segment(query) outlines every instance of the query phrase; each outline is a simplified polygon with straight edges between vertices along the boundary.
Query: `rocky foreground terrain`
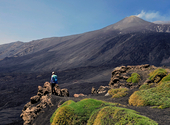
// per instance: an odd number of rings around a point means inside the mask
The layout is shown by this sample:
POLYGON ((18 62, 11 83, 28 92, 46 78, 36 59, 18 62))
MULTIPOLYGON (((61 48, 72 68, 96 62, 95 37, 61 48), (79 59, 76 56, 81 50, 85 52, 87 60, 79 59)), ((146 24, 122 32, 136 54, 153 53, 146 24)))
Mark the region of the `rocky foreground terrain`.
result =
MULTIPOLYGON (((90 93, 74 93, 74 97, 69 97, 69 92, 74 91, 67 88, 60 88, 56 83, 55 89, 55 93, 51 95, 51 90, 50 83, 46 82, 45 82, 43 88, 42 86, 38 86, 38 90, 37 95, 34 96, 30 98, 30 102, 27 103, 24 107, 20 116, 21 116, 24 122, 23 124, 26 125, 32 124, 35 125, 50 125, 50 118, 57 108, 59 108, 64 102, 68 100, 72 100, 76 102, 81 100, 85 98, 90 98, 116 103, 120 107, 122 107, 135 110, 135 111, 139 112, 139 114, 147 117, 155 121, 160 125, 166 125, 170 124, 170 109, 169 107, 163 108, 153 108, 154 105, 134 106, 135 105, 129 103, 129 99, 134 92, 140 90, 141 86, 148 85, 150 89, 156 87, 161 81, 163 79, 170 73, 170 69, 166 67, 156 67, 152 65, 146 64, 145 65, 131 66, 125 66, 117 67, 112 71, 110 81, 107 85, 103 85, 98 88, 92 87, 90 91, 92 92, 90 93), (108 90, 113 89, 122 89, 120 88, 125 88, 128 90, 126 94, 126 95, 118 97, 119 98, 113 98, 111 94, 108 90), (165 69, 167 74, 163 75, 158 73, 158 74, 154 76, 154 79, 147 79, 149 78, 149 74, 158 69, 165 69), (141 76, 140 77, 139 81, 135 83, 131 82, 127 82, 127 81, 131 76, 132 73, 137 73, 141 76)), ((83 87, 78 89, 83 90, 83 87)), ((18 124, 22 124, 21 122, 19 123, 15 123, 18 124)))

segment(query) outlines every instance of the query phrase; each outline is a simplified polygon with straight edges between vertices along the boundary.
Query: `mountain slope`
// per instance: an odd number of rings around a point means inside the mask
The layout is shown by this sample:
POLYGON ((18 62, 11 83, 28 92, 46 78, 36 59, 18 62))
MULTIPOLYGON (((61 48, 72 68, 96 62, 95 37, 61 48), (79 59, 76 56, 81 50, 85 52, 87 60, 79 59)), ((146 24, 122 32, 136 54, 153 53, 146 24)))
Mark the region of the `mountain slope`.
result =
POLYGON ((11 47, 8 51, 2 51, 3 45, 0 46, 1 57, 0 66, 2 72, 6 70, 11 71, 19 71, 34 72, 54 70, 62 70, 80 67, 106 65, 104 66, 112 65, 112 67, 119 65, 149 63, 156 65, 169 64, 170 60, 169 58, 170 56, 169 51, 170 47, 169 36, 170 38, 169 31, 170 25, 161 25, 148 22, 134 16, 130 16, 114 24, 99 30, 89 32, 70 36, 62 37, 56 37, 37 40, 26 43, 22 43, 15 47, 11 47))

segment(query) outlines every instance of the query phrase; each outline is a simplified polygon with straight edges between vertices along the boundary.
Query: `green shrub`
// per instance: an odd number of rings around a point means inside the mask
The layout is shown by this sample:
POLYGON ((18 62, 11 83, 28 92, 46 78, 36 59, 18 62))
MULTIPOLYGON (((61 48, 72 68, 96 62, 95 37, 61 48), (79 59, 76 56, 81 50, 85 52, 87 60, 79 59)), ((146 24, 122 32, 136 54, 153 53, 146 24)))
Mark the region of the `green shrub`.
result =
MULTIPOLYGON (((93 111, 107 105, 111 105, 115 106, 117 104, 111 103, 110 103, 98 100, 92 99, 84 99, 76 103, 75 102, 71 100, 67 101, 56 110, 52 116, 50 122, 54 125, 55 125, 56 121, 53 121, 60 116, 57 116, 62 114, 58 113, 62 107, 69 106, 74 109, 74 115, 73 119, 69 121, 68 119, 68 121, 73 123, 71 124, 79 124, 77 125, 87 123, 87 119, 88 120, 90 116, 93 111)), ((64 117, 66 116, 61 116, 64 117)), ((69 111, 68 113, 70 113, 69 111)), ((63 115, 65 115, 64 113, 63 115)))
POLYGON ((162 79, 159 83, 160 84, 164 82, 166 82, 170 81, 170 74, 169 74, 163 78, 162 79))
POLYGON ((91 99, 84 99, 78 102, 70 101, 72 100, 67 101, 57 109, 52 119, 52 125, 85 125, 83 124, 91 125, 101 125, 110 124, 108 125, 117 124, 136 124, 140 123, 141 124, 156 125, 158 124, 154 121, 146 117, 138 115, 136 111, 124 108, 120 108, 115 106, 118 104, 103 101, 99 100, 91 99))
POLYGON ((131 125, 159 125, 156 122, 144 116, 139 115, 136 111, 124 108, 116 107, 107 106, 105 107, 104 107, 100 109, 99 110, 92 114, 88 121, 87 125, 128 125, 126 124, 131 125))
POLYGON ((145 89, 149 89, 150 87, 150 85, 144 84, 140 86, 139 89, 141 90, 145 89))
MULTIPOLYGON (((87 125, 93 125, 96 118, 98 114, 101 109, 101 108, 95 110, 91 113, 91 117, 90 115, 88 122, 87 123, 87 125)), ((102 106, 102 108, 103 108, 103 107, 102 106)))
POLYGON ((56 115, 56 114, 60 109, 61 108, 66 105, 74 104, 75 102, 71 100, 69 100, 65 102, 55 111, 50 119, 50 123, 52 123, 54 118, 56 115))
POLYGON ((127 94, 128 89, 126 88, 118 88, 116 89, 112 89, 108 90, 108 92, 111 96, 112 94, 112 98, 118 98, 126 96, 128 93, 127 94))
MULTIPOLYGON (((150 76, 149 79, 153 81, 155 80, 157 76, 160 76, 162 78, 167 75, 167 71, 165 69, 159 68, 155 70, 148 75, 150 76)), ((154 81, 156 82, 160 80, 159 78, 158 80, 154 81)))
POLYGON ((136 91, 136 92, 131 95, 129 99, 129 104, 135 106, 146 106, 144 105, 158 106, 156 107, 163 109, 161 108, 166 108, 170 107, 170 82, 164 82, 159 85, 155 87, 149 89, 136 91))
POLYGON ((71 125, 73 123, 74 111, 74 109, 70 106, 66 105, 62 107, 61 107, 56 114, 51 125, 71 125))
POLYGON ((132 72, 131 77, 130 77, 125 81, 127 82, 138 83, 140 80, 140 75, 137 73, 133 73, 132 72))

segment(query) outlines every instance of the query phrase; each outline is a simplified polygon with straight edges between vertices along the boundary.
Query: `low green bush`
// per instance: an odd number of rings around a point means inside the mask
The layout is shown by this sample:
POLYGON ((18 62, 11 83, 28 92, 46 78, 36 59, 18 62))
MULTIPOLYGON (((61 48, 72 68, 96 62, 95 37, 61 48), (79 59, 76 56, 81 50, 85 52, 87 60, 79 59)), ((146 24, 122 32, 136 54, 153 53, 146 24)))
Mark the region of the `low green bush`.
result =
POLYGON ((50 123, 52 123, 54 118, 56 115, 56 114, 60 109, 61 108, 66 105, 74 104, 75 102, 71 100, 69 100, 65 102, 55 111, 50 119, 50 123))
POLYGON ((126 96, 128 93, 127 94, 128 89, 126 88, 115 88, 117 89, 112 89, 108 90, 108 92, 111 96, 112 94, 112 98, 118 98, 126 96))
POLYGON ((144 84, 140 86, 139 89, 141 90, 145 89, 149 89, 150 87, 150 85, 144 84))
POLYGON ((131 82, 132 83, 138 83, 140 80, 140 75, 137 73, 133 73, 132 72, 131 77, 130 77, 125 81, 129 83, 131 82))
POLYGON ((158 123, 144 116, 137 114, 139 113, 135 111, 130 109, 123 108, 117 107, 106 106, 94 112, 90 117, 88 121, 87 125, 158 125, 158 123))
POLYGON ((106 124, 111 125, 116 124, 114 125, 125 124, 131 124, 136 125, 140 124, 151 125, 156 125, 158 124, 154 121, 144 116, 139 115, 136 111, 124 108, 116 107, 117 104, 89 98, 90 99, 84 99, 78 102, 75 102, 71 100, 67 101, 56 110, 51 119, 51 125, 85 125, 83 124, 92 125, 104 125, 106 124))
MULTIPOLYGON (((156 79, 157 76, 163 77, 162 78, 167 75, 167 71, 165 69, 159 68, 155 70, 148 75, 150 76, 149 79, 153 81, 156 79)), ((158 79, 157 81, 159 81, 158 79)))
POLYGON ((152 106, 156 106, 161 109, 170 107, 170 82, 162 82, 161 84, 155 87, 149 89, 136 91, 136 92, 131 95, 129 99, 129 104, 133 105, 134 106, 144 106, 148 105, 152 106))
POLYGON ((169 74, 163 78, 162 79, 158 84, 162 84, 161 83, 170 81, 170 74, 169 74))
POLYGON ((56 125, 60 122, 58 118, 60 117, 63 118, 65 117, 66 119, 65 123, 68 123, 68 120, 70 124, 75 124, 79 125, 85 123, 86 123, 90 116, 93 111, 100 108, 104 106, 110 105, 114 106, 117 104, 111 103, 110 103, 98 100, 92 99, 84 99, 78 102, 77 103, 71 100, 67 101, 56 110, 52 116, 50 122, 53 124, 51 125, 56 125), (65 111, 62 109, 68 107, 66 106, 72 107, 70 108, 74 109, 74 113, 70 113, 73 111, 71 109, 70 112, 66 112, 69 114, 75 114, 73 115, 74 117, 70 119, 67 119, 66 115, 63 113, 64 114, 60 113, 57 112, 65 111), (62 115, 64 116, 61 116, 62 115))
POLYGON ((74 115, 74 110, 71 106, 67 105, 66 105, 62 107, 57 111, 59 112, 56 112, 55 117, 54 116, 53 121, 51 125, 71 125, 75 114, 74 115))

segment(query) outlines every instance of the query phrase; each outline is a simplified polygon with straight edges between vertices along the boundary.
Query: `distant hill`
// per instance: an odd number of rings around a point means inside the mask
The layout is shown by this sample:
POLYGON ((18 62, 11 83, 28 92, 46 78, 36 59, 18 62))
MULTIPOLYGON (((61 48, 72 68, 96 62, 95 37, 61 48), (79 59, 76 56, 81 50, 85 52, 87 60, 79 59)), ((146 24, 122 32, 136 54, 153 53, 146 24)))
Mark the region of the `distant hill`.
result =
POLYGON ((170 40, 170 25, 164 24, 156 24, 146 21, 135 16, 130 16, 112 25, 106 27, 102 29, 85 33, 70 36, 60 37, 46 38, 32 41, 27 43, 19 42, 2 45, 0 47, 0 67, 1 71, 8 71, 12 72, 14 71, 37 72, 41 71, 62 70, 81 67, 94 66, 107 66, 111 65, 113 67, 119 65, 137 64, 148 63, 155 65, 169 65, 170 59, 170 40))

